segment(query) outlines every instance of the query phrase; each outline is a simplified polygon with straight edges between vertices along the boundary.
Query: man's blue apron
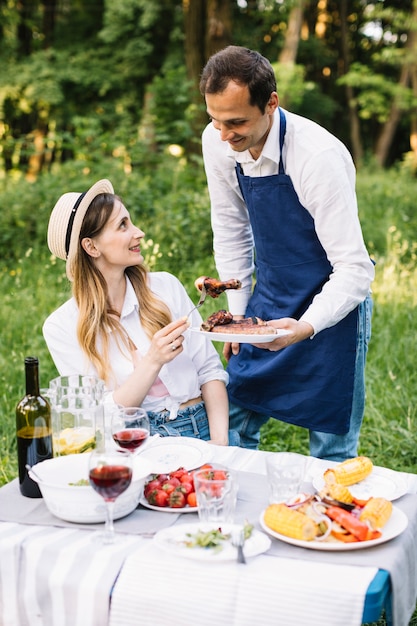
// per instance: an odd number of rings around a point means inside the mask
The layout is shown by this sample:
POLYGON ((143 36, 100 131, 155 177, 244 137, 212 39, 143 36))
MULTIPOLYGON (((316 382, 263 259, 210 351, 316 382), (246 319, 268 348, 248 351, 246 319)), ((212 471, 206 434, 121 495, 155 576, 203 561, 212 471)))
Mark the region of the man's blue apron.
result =
MULTIPOLYGON (((228 388, 230 400, 235 404, 308 429, 342 435, 348 431, 352 404, 358 321, 358 309, 356 308, 336 325, 320 332, 312 339, 307 339, 277 352, 256 348, 248 344, 241 344, 239 354, 231 357, 227 368, 230 376, 228 388)), ((248 209, 255 242, 256 285, 247 307, 246 316, 255 315, 266 320, 288 317, 299 319, 328 280, 332 267, 316 234, 312 217, 300 203, 290 177, 285 174, 282 159, 282 152, 286 128, 285 113, 280 108, 280 158, 278 174, 264 177, 245 177, 239 163, 236 167, 239 184, 248 209)))

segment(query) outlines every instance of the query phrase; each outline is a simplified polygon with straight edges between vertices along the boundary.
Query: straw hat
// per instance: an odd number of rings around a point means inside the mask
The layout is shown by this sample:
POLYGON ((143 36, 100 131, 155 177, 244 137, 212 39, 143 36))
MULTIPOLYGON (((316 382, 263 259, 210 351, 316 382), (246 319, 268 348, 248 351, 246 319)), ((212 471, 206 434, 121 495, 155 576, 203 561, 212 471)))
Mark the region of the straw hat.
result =
POLYGON ((48 246, 52 254, 61 259, 66 261, 66 269, 69 280, 73 281, 72 265, 76 255, 81 227, 86 213, 91 203, 97 195, 104 193, 114 194, 113 186, 109 180, 103 179, 94 184, 89 190, 83 193, 77 192, 72 192, 66 193, 59 198, 52 211, 49 222, 47 238, 48 242, 48 246))

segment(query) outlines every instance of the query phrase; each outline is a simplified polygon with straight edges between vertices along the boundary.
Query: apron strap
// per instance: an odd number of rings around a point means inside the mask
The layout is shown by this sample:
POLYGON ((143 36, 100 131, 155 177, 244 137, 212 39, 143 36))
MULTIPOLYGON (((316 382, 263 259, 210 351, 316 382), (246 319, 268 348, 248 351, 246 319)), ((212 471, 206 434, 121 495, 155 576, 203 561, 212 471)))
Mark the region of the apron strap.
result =
POLYGON ((286 131, 286 118, 283 110, 279 107, 280 123, 280 134, 279 138, 280 150, 279 173, 280 175, 284 175, 285 173, 282 156, 283 152, 283 148, 285 135, 286 131))

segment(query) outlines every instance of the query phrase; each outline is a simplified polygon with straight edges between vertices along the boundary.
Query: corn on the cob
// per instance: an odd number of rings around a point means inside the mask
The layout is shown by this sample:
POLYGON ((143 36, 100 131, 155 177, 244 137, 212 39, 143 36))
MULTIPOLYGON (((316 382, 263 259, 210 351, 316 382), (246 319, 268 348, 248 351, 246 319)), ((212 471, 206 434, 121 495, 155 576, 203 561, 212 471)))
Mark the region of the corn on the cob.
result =
POLYGON ((328 482, 325 486, 322 492, 325 496, 327 495, 334 500, 347 504, 351 504, 353 501, 353 497, 351 493, 348 488, 344 485, 328 482))
POLYGON ((264 521, 267 526, 277 533, 296 539, 307 541, 313 540, 317 535, 319 531, 317 523, 312 519, 306 515, 285 505, 286 504, 272 504, 267 507, 264 514, 264 521))
POLYGON ((392 513, 393 506, 391 501, 381 497, 374 497, 369 499, 369 500, 363 509, 360 515, 360 520, 369 522, 369 523, 374 530, 382 528, 388 521, 392 513))
POLYGON ((361 481, 367 477, 371 472, 373 468, 373 463, 368 457, 360 456, 345 461, 341 463, 333 468, 329 469, 324 472, 324 479, 326 483, 337 483, 346 486, 352 485, 361 481))

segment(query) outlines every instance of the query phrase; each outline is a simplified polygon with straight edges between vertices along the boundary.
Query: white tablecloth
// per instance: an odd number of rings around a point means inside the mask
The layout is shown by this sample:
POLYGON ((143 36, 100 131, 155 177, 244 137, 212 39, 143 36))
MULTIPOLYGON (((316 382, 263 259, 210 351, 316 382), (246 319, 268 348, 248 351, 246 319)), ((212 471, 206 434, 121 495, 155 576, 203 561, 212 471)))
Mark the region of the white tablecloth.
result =
MULTIPOLYGON (((95 542, 92 530, 62 522, 47 513, 43 501, 21 498, 11 484, 0 490, 0 529, 0 626, 106 626, 110 620, 111 626, 145 625, 164 626, 168 623, 181 626, 217 623, 221 626, 252 626, 257 623, 263 626, 326 626, 355 626, 360 624, 366 590, 376 571, 388 562, 394 585, 394 626, 406 626, 415 606, 417 586, 416 559, 416 522, 402 537, 380 546, 342 556, 338 553, 326 554, 291 546, 275 540, 266 554, 248 559, 247 566, 229 562, 209 564, 181 559, 161 551, 151 540, 134 533, 198 519, 196 513, 180 516, 139 509, 123 520, 116 522, 116 529, 124 534, 124 543, 105 547, 95 542), (23 507, 17 524, 12 520, 20 503, 23 507), (23 515, 25 506, 32 510, 34 515, 23 515), (111 612, 108 599, 112 593, 111 612)), ((266 453, 213 446, 214 460, 248 474, 240 473, 238 513, 242 520, 248 513, 257 517, 265 504, 266 482, 254 474, 265 474, 266 453)), ((406 496, 399 501, 407 514, 416 517, 416 496, 406 496)), ((327 463, 310 458, 308 479, 327 463)), ((417 476, 406 474, 408 493, 416 493, 417 476)))
POLYGON ((235 562, 209 563, 192 561, 169 555, 149 545, 128 557, 113 592, 110 619, 110 626, 204 626, 253 626, 257 624, 264 626, 358 626, 362 623, 364 600, 367 588, 377 572, 377 568, 328 565, 262 555, 247 559, 247 565, 240 565, 235 562))

